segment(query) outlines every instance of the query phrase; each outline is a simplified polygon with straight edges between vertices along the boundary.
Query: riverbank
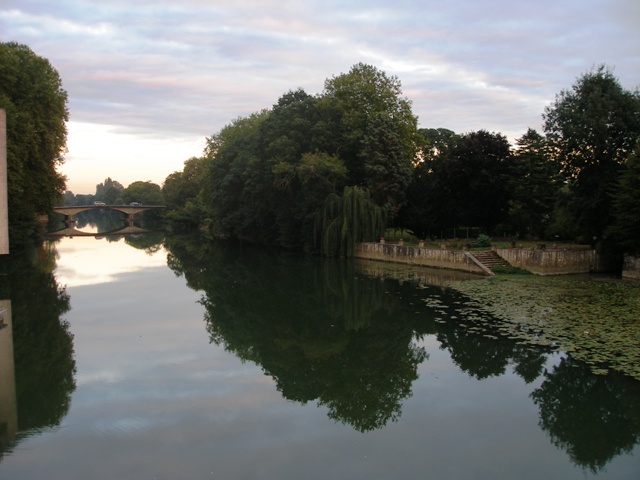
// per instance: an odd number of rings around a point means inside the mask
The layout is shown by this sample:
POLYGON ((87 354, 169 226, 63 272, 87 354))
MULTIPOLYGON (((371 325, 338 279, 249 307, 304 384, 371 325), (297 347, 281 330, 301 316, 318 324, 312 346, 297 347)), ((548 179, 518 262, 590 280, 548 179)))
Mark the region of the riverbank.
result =
MULTIPOLYGON (((358 244, 354 253, 355 258, 401 263, 420 266, 451 269, 480 274, 491 274, 490 270, 482 266, 472 257, 473 251, 442 248, 438 249, 410 245, 370 242, 358 244)), ((538 249, 508 248, 493 248, 494 252, 511 265, 531 272, 538 275, 560 275, 603 271, 600 267, 601 261, 595 251, 591 249, 549 249, 541 245, 538 249)))
POLYGON ((368 260, 375 260, 389 262, 401 263, 419 266, 449 269, 481 274, 488 273, 484 270, 465 254, 464 250, 435 249, 398 244, 382 243, 361 243, 356 246, 353 257, 368 260))

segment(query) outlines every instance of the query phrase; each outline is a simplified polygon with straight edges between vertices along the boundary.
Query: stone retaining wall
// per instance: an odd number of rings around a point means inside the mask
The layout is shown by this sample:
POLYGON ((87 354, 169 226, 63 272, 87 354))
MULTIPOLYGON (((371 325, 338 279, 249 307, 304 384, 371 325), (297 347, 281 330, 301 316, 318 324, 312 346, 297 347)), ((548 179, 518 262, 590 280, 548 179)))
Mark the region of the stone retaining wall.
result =
POLYGON ((393 244, 371 243, 362 243, 357 245, 354 253, 354 257, 372 260, 387 261, 423 266, 460 270, 475 273, 486 274, 483 270, 465 255, 464 251, 442 249, 442 250, 411 246, 404 246, 393 244))
POLYGON ((625 256, 624 261, 622 273, 622 278, 636 280, 640 281, 640 257, 625 256))
POLYGON ((596 260, 597 262, 595 250, 537 250, 515 249, 496 249, 496 253, 512 265, 516 267, 522 268, 539 275, 555 275, 585 273, 595 270, 596 260))
MULTIPOLYGON (((431 249, 422 247, 377 243, 360 243, 353 254, 357 258, 431 267, 451 269, 482 274, 487 274, 461 250, 431 249)), ((513 266, 525 269, 537 275, 556 275, 586 273, 598 270, 599 258, 594 250, 536 250, 514 249, 496 249, 496 253, 513 266)), ((628 260, 627 274, 629 278, 640 278, 640 258, 634 261, 628 260)))

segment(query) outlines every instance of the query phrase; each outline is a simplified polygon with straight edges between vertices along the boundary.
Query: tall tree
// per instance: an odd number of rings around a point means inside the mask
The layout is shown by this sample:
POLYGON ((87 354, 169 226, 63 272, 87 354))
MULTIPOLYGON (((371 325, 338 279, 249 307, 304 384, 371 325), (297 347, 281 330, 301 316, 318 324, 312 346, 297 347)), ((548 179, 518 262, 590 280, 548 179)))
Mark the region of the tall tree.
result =
POLYGON ((7 121, 7 163, 10 241, 17 244, 21 242, 35 225, 36 214, 49 214, 57 202, 61 201, 65 190, 65 178, 56 169, 63 163, 67 134, 66 123, 68 119, 67 96, 58 73, 47 59, 37 56, 29 47, 14 42, 0 43, 0 108, 6 109, 7 121))
POLYGON ((607 227, 611 222, 611 202, 610 187, 616 180, 622 164, 632 151, 640 135, 640 92, 625 90, 607 66, 601 65, 578 78, 570 90, 563 90, 544 112, 544 130, 553 148, 554 158, 560 165, 574 197, 571 208, 582 240, 601 239, 607 227))
POLYGON ((614 220, 611 231, 618 241, 627 252, 635 255, 640 254, 640 141, 634 152, 629 156, 619 177, 618 182, 614 185, 613 192, 613 206, 614 220))
POLYGON ((511 198, 509 202, 509 222, 516 233, 523 237, 544 237, 545 229, 549 226, 559 185, 559 175, 557 164, 549 159, 546 139, 536 131, 529 128, 526 133, 516 141, 517 148, 510 163, 508 179, 508 184, 511 198))
POLYGON ((427 219, 431 224, 427 226, 431 231, 457 227, 481 227, 490 232, 499 223, 505 220, 507 214, 509 195, 507 183, 510 155, 510 144, 503 135, 480 130, 459 136, 448 135, 448 140, 444 142, 437 153, 427 151, 426 160, 418 165, 420 180, 423 184, 423 202, 431 213, 427 219))
POLYGON ((349 72, 327 79, 320 106, 329 123, 334 123, 333 150, 327 149, 329 153, 335 153, 343 159, 349 172, 349 184, 369 188, 373 200, 393 215, 406 201, 406 190, 411 180, 411 169, 422 141, 417 131, 417 117, 412 113, 410 100, 402 96, 401 83, 397 77, 390 76, 370 65, 360 63, 353 66, 349 72))
POLYGON ((449 188, 446 184, 445 177, 438 174, 445 168, 450 159, 450 154, 461 136, 448 129, 442 128, 430 129, 420 129, 419 133, 424 140, 424 145, 419 156, 419 161, 414 165, 411 182, 407 190, 407 205, 401 209, 396 223, 411 230, 422 238, 440 233, 442 229, 456 225, 457 221, 452 224, 451 221, 456 214, 450 201, 449 188))
POLYGON ((125 188, 120 182, 113 180, 108 176, 102 183, 96 185, 96 191, 95 198, 103 201, 109 204, 121 203, 122 199, 122 193, 125 188))
POLYGON ((127 186, 121 194, 125 203, 136 202, 143 203, 147 205, 161 205, 163 201, 162 191, 159 185, 149 181, 136 181, 127 186))
POLYGON ((458 207, 460 225, 469 226, 480 226, 491 232, 496 225, 505 220, 508 208, 509 195, 506 183, 510 158, 510 146, 505 136, 498 133, 490 133, 484 130, 480 130, 462 136, 453 149, 452 154, 453 168, 450 172, 449 180, 455 182, 450 185, 453 196, 452 203, 458 207))
POLYGON ((405 201, 406 189, 411 177, 411 169, 421 138, 417 133, 417 118, 411 113, 410 102, 401 96, 400 82, 369 65, 357 64, 349 73, 327 80, 322 95, 314 97, 301 90, 289 91, 270 109, 235 121, 207 140, 204 201, 211 214, 212 223, 217 233, 289 248, 314 250, 316 238, 314 231, 316 213, 330 195, 334 200, 348 186, 367 190, 367 199, 393 215, 405 201))
POLYGON ((205 161, 204 157, 193 157, 184 162, 184 167, 182 171, 177 171, 167 176, 162 187, 162 194, 167 210, 166 218, 175 223, 192 228, 199 225, 204 216, 202 184, 204 176, 204 167, 205 161))
POLYGON ((251 166, 260 162, 258 151, 260 126, 270 114, 267 109, 245 117, 237 118, 217 133, 208 138, 204 153, 205 161, 203 184, 204 193, 203 202, 212 222, 211 227, 216 235, 255 239, 255 202, 262 200, 252 194, 251 186, 246 181, 246 172, 251 166))

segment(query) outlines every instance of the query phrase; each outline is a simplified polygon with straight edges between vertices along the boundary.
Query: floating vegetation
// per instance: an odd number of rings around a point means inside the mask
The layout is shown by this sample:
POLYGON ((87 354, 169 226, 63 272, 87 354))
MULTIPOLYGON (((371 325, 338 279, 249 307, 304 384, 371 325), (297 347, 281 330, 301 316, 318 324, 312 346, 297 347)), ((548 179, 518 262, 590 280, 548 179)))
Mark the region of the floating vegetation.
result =
POLYGON ((573 357, 589 364, 594 374, 606 374, 611 368, 640 380, 640 285, 614 281, 594 281, 587 277, 549 277, 510 275, 490 278, 478 281, 455 281, 450 283, 450 287, 471 299, 465 306, 464 320, 468 323, 473 322, 477 325, 498 320, 500 325, 490 325, 509 338, 566 352, 573 357))

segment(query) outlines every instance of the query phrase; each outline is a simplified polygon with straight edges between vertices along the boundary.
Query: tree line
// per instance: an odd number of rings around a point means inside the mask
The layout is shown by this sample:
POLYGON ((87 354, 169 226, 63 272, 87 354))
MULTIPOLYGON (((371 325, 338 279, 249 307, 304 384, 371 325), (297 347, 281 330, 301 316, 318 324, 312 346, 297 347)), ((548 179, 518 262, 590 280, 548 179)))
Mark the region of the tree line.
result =
POLYGON ((640 92, 625 90, 607 66, 598 66, 580 76, 570 89, 561 91, 543 113, 543 133, 530 128, 512 146, 503 134, 482 130, 460 134, 445 128, 419 128, 409 100, 402 96, 400 81, 369 65, 357 64, 347 73, 326 80, 323 93, 312 96, 301 90, 287 92, 270 108, 234 120, 208 139, 203 157, 187 159, 182 170, 168 176, 162 189, 169 209, 168 219, 189 226, 206 225, 213 234, 331 255, 348 255, 354 242, 375 239, 388 227, 407 228, 421 238, 441 238, 470 227, 489 235, 531 239, 555 239, 593 244, 606 251, 640 252, 640 92))
POLYGON ((446 237, 468 228, 488 235, 532 239, 555 239, 592 243, 605 250, 640 253, 640 91, 625 89, 606 65, 596 66, 579 77, 569 89, 561 91, 543 113, 543 133, 529 128, 512 146, 503 134, 484 130, 462 133, 442 128, 420 128, 410 100, 403 95, 400 80, 370 65, 358 63, 347 72, 325 79, 323 92, 312 96, 302 89, 287 91, 271 107, 234 119, 207 139, 203 155, 185 160, 183 169, 167 176, 162 186, 138 181, 126 188, 108 177, 93 196, 64 193, 64 178, 57 171, 66 142, 66 93, 54 68, 24 45, 3 42, 0 46, 0 106, 7 111, 10 226, 18 235, 27 231, 25 221, 50 210, 56 202, 81 203, 92 199, 167 204, 165 219, 175 229, 205 228, 214 236, 240 239, 278 247, 327 255, 349 256, 355 242, 375 240, 389 227, 409 229, 422 238, 446 237))

